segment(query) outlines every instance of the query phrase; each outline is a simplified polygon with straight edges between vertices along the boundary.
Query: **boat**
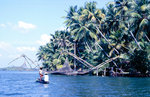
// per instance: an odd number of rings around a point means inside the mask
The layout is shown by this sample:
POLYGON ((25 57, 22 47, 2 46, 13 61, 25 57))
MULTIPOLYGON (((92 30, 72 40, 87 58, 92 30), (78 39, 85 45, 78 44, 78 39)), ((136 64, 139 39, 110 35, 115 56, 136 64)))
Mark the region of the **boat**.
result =
POLYGON ((49 81, 45 81, 43 80, 37 79, 36 82, 44 84, 49 84, 49 81))

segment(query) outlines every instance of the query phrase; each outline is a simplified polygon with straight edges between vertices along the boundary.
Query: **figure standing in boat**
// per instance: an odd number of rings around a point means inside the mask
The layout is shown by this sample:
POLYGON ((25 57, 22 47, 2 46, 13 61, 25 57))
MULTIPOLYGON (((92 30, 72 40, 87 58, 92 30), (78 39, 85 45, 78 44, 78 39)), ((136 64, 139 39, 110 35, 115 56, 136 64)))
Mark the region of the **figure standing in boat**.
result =
POLYGON ((43 77, 43 69, 44 68, 40 67, 39 72, 40 77, 40 81, 42 81, 43 77))

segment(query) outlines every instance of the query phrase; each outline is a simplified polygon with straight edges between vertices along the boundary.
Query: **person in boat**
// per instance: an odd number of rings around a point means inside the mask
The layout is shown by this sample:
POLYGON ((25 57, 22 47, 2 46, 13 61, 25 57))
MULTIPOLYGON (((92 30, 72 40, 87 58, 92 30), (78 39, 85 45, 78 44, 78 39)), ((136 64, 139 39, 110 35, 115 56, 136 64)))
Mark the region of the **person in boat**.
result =
POLYGON ((43 69, 44 68, 40 67, 39 72, 40 77, 40 81, 42 81, 43 77, 43 69))

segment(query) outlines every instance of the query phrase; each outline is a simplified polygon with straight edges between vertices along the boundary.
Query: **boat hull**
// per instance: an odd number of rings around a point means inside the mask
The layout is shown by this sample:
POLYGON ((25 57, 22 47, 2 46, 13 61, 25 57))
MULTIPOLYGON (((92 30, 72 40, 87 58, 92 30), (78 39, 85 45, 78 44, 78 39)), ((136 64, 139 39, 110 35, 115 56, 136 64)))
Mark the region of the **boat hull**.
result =
POLYGON ((49 82, 42 80, 40 82, 40 79, 37 79, 36 82, 44 84, 49 84, 49 82))

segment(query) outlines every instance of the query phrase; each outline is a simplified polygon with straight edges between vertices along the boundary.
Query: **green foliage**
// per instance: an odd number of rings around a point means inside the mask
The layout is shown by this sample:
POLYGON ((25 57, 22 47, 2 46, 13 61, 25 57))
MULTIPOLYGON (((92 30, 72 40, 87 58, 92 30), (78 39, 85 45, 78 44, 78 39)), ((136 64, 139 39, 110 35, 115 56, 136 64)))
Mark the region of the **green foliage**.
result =
POLYGON ((140 73, 145 74, 147 70, 150 70, 150 60, 148 58, 148 53, 144 50, 135 50, 134 55, 133 54, 130 58, 130 66, 131 68, 136 70, 137 71, 142 72, 140 73))
MULTIPOLYGON (((39 46, 39 51, 37 52, 37 56, 40 61, 42 61, 44 66, 50 68, 51 70, 55 70, 61 67, 68 56, 70 64, 74 64, 73 57, 69 56, 66 52, 74 53, 75 48, 76 49, 76 55, 94 66, 96 66, 106 60, 115 56, 120 55, 120 59, 114 61, 99 69, 99 71, 103 70, 104 68, 109 66, 122 67, 124 69, 128 69, 126 64, 124 62, 130 61, 130 69, 139 71, 144 74, 149 69, 150 51, 150 32, 150 2, 147 0, 116 0, 113 2, 109 2, 106 9, 100 9, 96 7, 96 2, 88 2, 83 6, 78 8, 77 6, 71 6, 67 12, 67 14, 64 18, 66 19, 64 23, 66 24, 66 31, 56 31, 50 40, 50 42, 43 46, 39 46), (76 48, 74 45, 76 42, 76 48)), ((82 62, 77 61, 77 68, 87 69, 87 67, 81 63, 82 62)))

